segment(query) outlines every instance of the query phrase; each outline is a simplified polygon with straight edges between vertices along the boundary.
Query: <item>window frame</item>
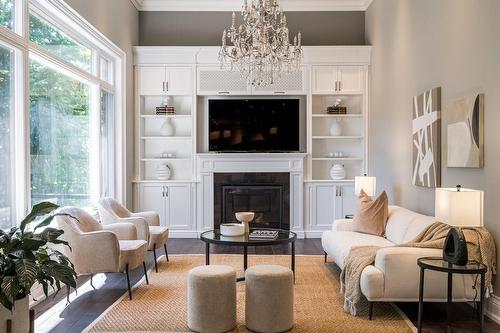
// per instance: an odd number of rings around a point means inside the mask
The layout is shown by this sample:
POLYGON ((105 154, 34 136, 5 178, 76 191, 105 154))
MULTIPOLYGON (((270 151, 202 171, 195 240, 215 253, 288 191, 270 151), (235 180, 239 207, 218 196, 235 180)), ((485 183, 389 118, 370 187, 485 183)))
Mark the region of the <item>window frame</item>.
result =
MULTIPOLYGON (((112 168, 114 172, 110 194, 122 202, 126 202, 126 165, 125 161, 126 143, 125 137, 126 101, 125 89, 126 57, 125 53, 91 25, 62 0, 15 0, 15 14, 14 31, 0 25, 0 43, 15 49, 15 70, 14 83, 16 92, 14 102, 16 112, 14 117, 15 145, 14 149, 16 204, 14 216, 20 221, 31 208, 30 173, 29 84, 29 57, 35 58, 53 68, 90 85, 91 102, 91 111, 93 115, 93 130, 99 134, 100 107, 100 91, 104 90, 113 94, 114 126, 113 138, 115 145, 112 168), (90 72, 78 67, 59 57, 29 39, 29 14, 30 10, 48 21, 77 42, 90 48, 92 63, 90 72), (114 82, 110 83, 101 79, 99 61, 101 56, 109 60, 113 68, 114 82)), ((101 183, 102 172, 110 173, 99 168, 99 160, 93 161, 92 182, 97 182, 97 187, 91 190, 91 197, 94 201, 104 192, 101 183)), ((99 141, 99 137, 93 139, 99 141)))

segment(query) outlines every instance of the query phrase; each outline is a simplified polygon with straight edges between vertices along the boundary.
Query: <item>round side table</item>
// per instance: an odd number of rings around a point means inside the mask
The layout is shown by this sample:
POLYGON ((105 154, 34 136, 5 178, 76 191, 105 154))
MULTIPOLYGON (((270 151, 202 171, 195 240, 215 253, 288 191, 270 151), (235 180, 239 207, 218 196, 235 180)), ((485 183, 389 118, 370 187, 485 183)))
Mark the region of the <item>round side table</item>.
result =
POLYGON ((479 316, 480 332, 484 332, 484 304, 485 282, 485 274, 487 271, 487 267, 481 263, 474 261, 468 261, 468 263, 464 265, 456 265, 449 263, 438 257, 424 257, 418 259, 417 263, 420 268, 419 298, 418 315, 418 333, 422 332, 423 308, 424 278, 425 270, 429 270, 447 273, 448 275, 447 288, 447 303, 446 307, 447 317, 447 332, 451 331, 452 294, 453 274, 472 274, 470 275, 480 274, 481 278, 480 287, 480 297, 479 316))

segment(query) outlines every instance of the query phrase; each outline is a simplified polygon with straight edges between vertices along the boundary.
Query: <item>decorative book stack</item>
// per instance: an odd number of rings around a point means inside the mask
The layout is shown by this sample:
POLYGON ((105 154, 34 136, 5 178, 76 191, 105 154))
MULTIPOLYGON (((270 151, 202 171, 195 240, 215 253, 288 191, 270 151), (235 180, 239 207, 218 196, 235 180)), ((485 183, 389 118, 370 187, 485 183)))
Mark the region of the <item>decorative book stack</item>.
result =
POLYGON ((174 115, 175 113, 175 108, 172 106, 162 106, 160 107, 156 107, 156 115, 174 115))
POLYGON ((279 232, 275 230, 253 230, 249 235, 249 239, 258 240, 262 240, 275 239, 279 236, 278 235, 279 232))
POLYGON ((331 106, 327 107, 327 114, 341 115, 346 114, 347 114, 347 107, 343 106, 331 106))

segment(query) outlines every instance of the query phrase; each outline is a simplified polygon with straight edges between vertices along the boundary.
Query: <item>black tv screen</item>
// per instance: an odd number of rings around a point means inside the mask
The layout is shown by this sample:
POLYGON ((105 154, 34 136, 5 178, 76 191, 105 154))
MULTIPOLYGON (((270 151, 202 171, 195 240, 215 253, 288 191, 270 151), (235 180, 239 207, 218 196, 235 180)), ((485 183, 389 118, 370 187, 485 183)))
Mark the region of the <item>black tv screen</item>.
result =
POLYGON ((300 104, 298 99, 213 99, 209 102, 209 151, 214 152, 299 152, 299 120, 300 104))

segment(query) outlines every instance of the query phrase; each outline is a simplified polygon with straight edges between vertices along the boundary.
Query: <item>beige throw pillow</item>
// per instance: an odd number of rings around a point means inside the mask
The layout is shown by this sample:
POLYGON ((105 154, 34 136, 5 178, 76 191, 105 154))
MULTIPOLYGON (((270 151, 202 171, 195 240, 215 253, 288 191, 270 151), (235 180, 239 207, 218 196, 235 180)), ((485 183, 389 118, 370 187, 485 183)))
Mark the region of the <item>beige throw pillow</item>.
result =
POLYGON ((357 210, 352 223, 353 223, 354 231, 381 236, 385 236, 386 224, 388 217, 388 198, 385 191, 374 200, 362 190, 361 190, 358 202, 357 210))

